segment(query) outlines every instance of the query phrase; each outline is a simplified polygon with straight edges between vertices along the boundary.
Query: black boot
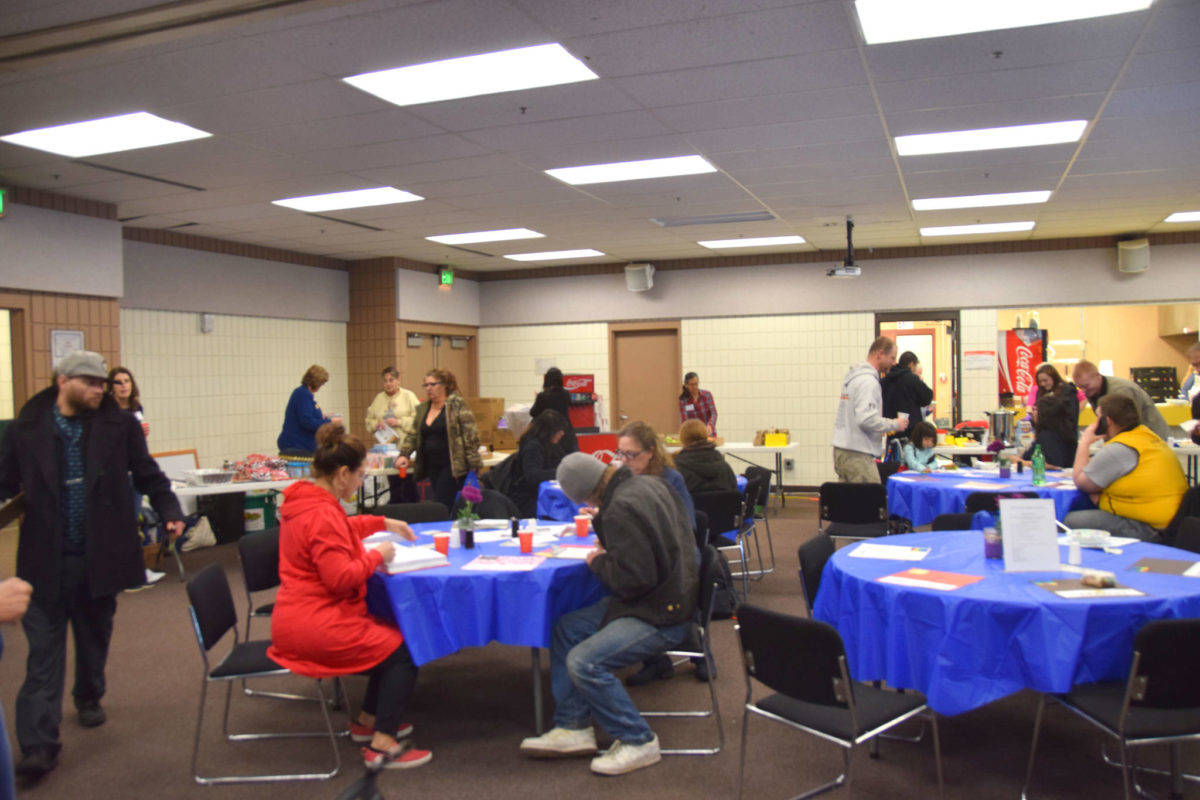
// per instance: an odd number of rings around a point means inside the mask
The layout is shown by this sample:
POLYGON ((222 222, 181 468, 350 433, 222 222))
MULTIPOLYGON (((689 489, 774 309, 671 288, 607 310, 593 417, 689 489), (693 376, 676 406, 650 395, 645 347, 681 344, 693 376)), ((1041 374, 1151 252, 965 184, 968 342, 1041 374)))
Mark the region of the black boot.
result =
POLYGON ((643 661, 643 668, 626 679, 626 684, 630 686, 638 686, 647 684, 657 679, 668 679, 674 675, 674 668, 670 658, 664 654, 643 661))

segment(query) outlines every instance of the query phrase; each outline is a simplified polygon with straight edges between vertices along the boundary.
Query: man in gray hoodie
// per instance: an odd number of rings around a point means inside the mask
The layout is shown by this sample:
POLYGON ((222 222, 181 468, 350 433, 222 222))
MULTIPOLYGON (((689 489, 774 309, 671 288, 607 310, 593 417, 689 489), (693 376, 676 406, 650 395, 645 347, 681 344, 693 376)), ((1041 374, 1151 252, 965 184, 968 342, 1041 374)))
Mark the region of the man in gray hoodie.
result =
POLYGON ((885 373, 895 364, 897 353, 895 341, 882 335, 871 344, 865 361, 852 366, 844 378, 833 433, 834 468, 840 481, 855 483, 879 483, 880 479, 875 460, 883 452, 883 436, 888 433, 904 431, 908 425, 907 418, 891 419, 882 416, 882 397, 880 373, 885 373))

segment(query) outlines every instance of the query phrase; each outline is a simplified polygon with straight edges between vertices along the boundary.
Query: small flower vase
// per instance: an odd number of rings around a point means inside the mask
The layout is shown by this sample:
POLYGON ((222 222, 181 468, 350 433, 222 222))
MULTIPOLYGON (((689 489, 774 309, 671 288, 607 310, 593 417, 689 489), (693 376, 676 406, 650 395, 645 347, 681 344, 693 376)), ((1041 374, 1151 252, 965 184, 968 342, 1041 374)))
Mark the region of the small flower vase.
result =
POLYGON ((473 549, 475 546, 475 540, 474 536, 475 530, 475 521, 472 519, 460 519, 459 524, 460 544, 463 549, 473 549))
POLYGON ((1011 477, 1010 460, 1006 457, 1001 457, 999 460, 999 477, 1003 479, 1007 479, 1011 477))

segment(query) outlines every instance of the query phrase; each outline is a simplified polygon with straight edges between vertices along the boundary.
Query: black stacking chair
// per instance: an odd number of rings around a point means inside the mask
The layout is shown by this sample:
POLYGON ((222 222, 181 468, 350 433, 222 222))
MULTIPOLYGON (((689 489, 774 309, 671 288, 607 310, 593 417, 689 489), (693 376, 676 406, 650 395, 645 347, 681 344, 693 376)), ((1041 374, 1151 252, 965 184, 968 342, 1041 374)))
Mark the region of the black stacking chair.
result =
MULTIPOLYGON (((808 797, 842 786, 850 787, 851 749, 928 710, 924 696, 916 692, 896 693, 852 681, 848 671, 842 639, 836 629, 824 623, 744 604, 738 612, 736 625, 742 650, 746 684, 738 783, 738 798, 742 794, 749 722, 752 713, 843 747, 843 773, 834 780, 798 796, 808 797), (753 700, 755 681, 774 693, 753 700)), ((940 796, 942 792, 942 767, 936 715, 931 712, 935 761, 940 796)))
POLYGON ((771 482, 774 475, 773 471, 764 467, 752 465, 746 468, 743 474, 747 479, 747 498, 750 499, 752 481, 757 478, 758 482, 756 496, 752 498, 754 502, 753 509, 753 519, 762 521, 766 532, 770 562, 770 567, 764 571, 773 573, 775 566, 775 556, 773 548, 773 543, 768 514, 771 490, 771 482))
POLYGON ((871 484, 836 482, 827 482, 821 485, 819 492, 819 507, 818 532, 827 534, 836 540, 841 539, 853 540, 888 535, 888 521, 886 492, 882 484, 871 484))
POLYGON ((799 568, 799 575, 801 586, 807 601, 809 614, 811 618, 824 567, 835 550, 833 539, 828 534, 819 533, 798 548, 799 568))
MULTIPOLYGON (((508 497, 497 491, 482 488, 483 499, 474 506, 475 512, 479 517, 487 519, 508 519, 521 516, 518 508, 508 497)), ((456 517, 464 506, 466 501, 459 494, 451 511, 451 516, 456 517)))
POLYGON ((972 514, 979 511, 985 511, 993 513, 998 513, 998 500, 1003 499, 1038 499, 1038 493, 1031 491, 1012 491, 1010 492, 975 492, 968 495, 965 501, 965 512, 972 514))
POLYGON ((1200 517, 1184 517, 1179 523, 1176 536, 1171 546, 1200 554, 1200 517))
POLYGON ((274 601, 256 606, 253 595, 258 592, 265 592, 280 585, 279 568, 279 534, 278 529, 247 533, 238 540, 238 550, 241 563, 247 600, 247 612, 246 639, 251 636, 251 624, 254 619, 270 619, 274 606, 274 601))
POLYGON ((748 576, 746 568, 747 552, 745 537, 746 529, 743 523, 743 515, 745 511, 745 501, 743 495, 736 490, 723 490, 725 491, 699 492, 692 496, 695 508, 705 513, 709 517, 710 542, 719 550, 734 549, 738 551, 742 570, 738 575, 741 579, 744 599, 748 594, 748 576), (734 533, 735 539, 732 543, 723 534, 734 533))
POLYGON ((316 690, 313 697, 320 707, 324 718, 325 730, 317 732, 276 732, 230 733, 228 725, 233 683, 238 680, 292 674, 266 655, 270 640, 239 641, 237 617, 227 579, 220 564, 211 564, 195 574, 187 583, 189 609, 204 668, 192 755, 192 770, 195 780, 202 785, 271 782, 290 780, 322 780, 334 777, 340 771, 340 756, 338 744, 320 678, 314 681, 316 690), (332 748, 334 760, 333 767, 329 771, 286 774, 203 776, 198 772, 198 761, 208 685, 213 682, 225 682, 227 687, 222 722, 222 731, 227 741, 237 742, 287 738, 327 737, 332 748), (233 644, 227 654, 216 664, 210 664, 209 654, 213 647, 232 630, 233 644))
POLYGON ((1120 743, 1124 799, 1130 800, 1130 783, 1138 794, 1148 796, 1136 780, 1138 771, 1171 774, 1174 785, 1178 786, 1182 778, 1200 782, 1200 776, 1179 773, 1178 747, 1181 742, 1200 740, 1200 619, 1151 620, 1141 628, 1135 638, 1132 664, 1127 679, 1119 682, 1080 684, 1064 695, 1041 695, 1036 713, 1033 737, 1022 798, 1027 798, 1047 698, 1054 700, 1120 743), (1170 772, 1137 766, 1132 757, 1131 748, 1165 743, 1173 749, 1170 772))
POLYGON ((436 501, 427 501, 423 502, 391 504, 379 506, 372 509, 373 514, 403 521, 410 524, 445 521, 450 519, 450 513, 444 505, 436 501))
MULTIPOLYGON (((771 472, 765 471, 750 476, 743 497, 743 506, 741 531, 739 535, 746 543, 747 554, 752 540, 758 563, 758 569, 750 569, 748 564, 742 563, 741 570, 749 578, 760 580, 768 573, 773 571, 773 546, 768 539, 769 548, 772 552, 772 566, 768 567, 762 553, 758 532, 757 523, 759 519, 765 520, 765 516, 758 516, 756 509, 761 498, 765 497, 769 498, 771 472)), ((741 576, 742 572, 734 572, 735 577, 741 576)))
POLYGON ((709 545, 710 531, 711 531, 709 518, 706 512, 696 508, 694 518, 694 535, 697 547, 700 552, 703 552, 705 547, 709 545))
POLYGON ((950 513, 948 514, 941 514, 934 518, 931 529, 935 531, 966 530, 970 530, 974 514, 972 513, 950 513))
POLYGON ((661 748, 660 753, 671 755, 715 755, 721 751, 725 741, 715 684, 716 680, 716 669, 711 645, 710 630, 719 571, 718 562, 723 557, 715 547, 710 545, 702 549, 699 579, 698 612, 699 620, 684 643, 674 649, 666 651, 665 655, 675 659, 703 659, 709 678, 707 682, 710 696, 710 706, 706 709, 694 710, 640 711, 643 717, 657 717, 713 718, 717 729, 717 743, 711 747, 661 748))

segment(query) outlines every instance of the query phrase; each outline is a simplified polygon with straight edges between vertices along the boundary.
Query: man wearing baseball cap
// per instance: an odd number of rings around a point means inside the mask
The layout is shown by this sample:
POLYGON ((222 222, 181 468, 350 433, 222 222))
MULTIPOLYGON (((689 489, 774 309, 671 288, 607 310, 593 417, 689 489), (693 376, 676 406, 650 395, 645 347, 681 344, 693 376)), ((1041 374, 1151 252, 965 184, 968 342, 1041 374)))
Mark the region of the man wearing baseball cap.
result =
POLYGON ((587 557, 588 567, 611 592, 611 596, 560 618, 553 629, 551 648, 551 682, 556 705, 553 729, 541 736, 524 739, 521 752, 534 757, 592 756, 598 753, 593 720, 614 740, 609 749, 591 760, 591 771, 604 775, 620 775, 661 761, 658 740, 613 672, 676 646, 684 639, 697 604, 698 571, 691 521, 679 496, 659 477, 634 474, 625 466, 606 465, 588 454, 572 453, 560 461, 556 476, 564 493, 575 502, 599 507, 593 519, 599 544, 587 557))
POLYGON ((34 780, 57 767, 66 661, 66 631, 69 623, 75 644, 73 697, 82 726, 97 727, 107 720, 100 702, 105 690, 105 664, 113 626, 117 592, 144 583, 144 569, 129 478, 139 493, 148 495, 173 540, 183 532, 182 514, 169 482, 149 453, 138 420, 121 410, 106 392, 108 370, 100 354, 83 350, 64 357, 55 368, 54 384, 27 401, 0 443, 0 501, 21 493, 26 507, 17 548, 17 576, 33 585, 32 600, 22 622, 29 646, 26 677, 16 700, 16 734, 23 756, 16 766, 18 774, 34 780))

